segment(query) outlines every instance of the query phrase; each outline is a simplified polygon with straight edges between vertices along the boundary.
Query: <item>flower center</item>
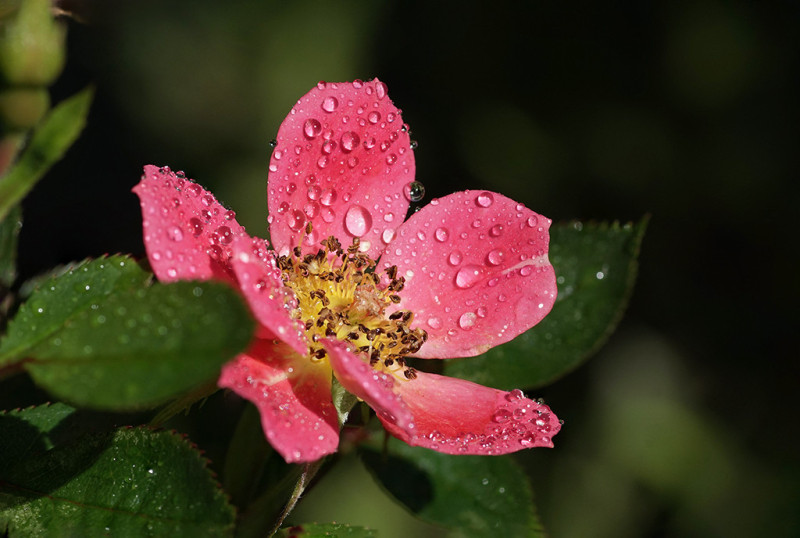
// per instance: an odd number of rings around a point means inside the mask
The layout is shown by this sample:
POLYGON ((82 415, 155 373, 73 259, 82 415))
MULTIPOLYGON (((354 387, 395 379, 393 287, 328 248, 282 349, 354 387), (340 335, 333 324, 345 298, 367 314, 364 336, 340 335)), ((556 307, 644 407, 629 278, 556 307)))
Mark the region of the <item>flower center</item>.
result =
POLYGON ((291 304, 293 317, 304 324, 309 344, 309 356, 314 362, 327 359, 327 353, 320 342, 322 338, 331 337, 348 342, 367 358, 373 368, 396 376, 401 379, 412 379, 416 377, 416 371, 405 364, 404 357, 418 351, 427 338, 427 333, 421 329, 410 329, 414 313, 398 309, 387 316, 386 311, 390 305, 400 303, 401 299, 398 293, 403 289, 405 278, 397 276, 397 266, 392 266, 385 271, 389 284, 382 283, 380 275, 375 272, 376 261, 359 251, 359 238, 354 238, 352 245, 344 250, 338 240, 331 236, 320 244, 324 247, 315 254, 302 256, 299 246, 289 255, 279 257, 278 265, 282 271, 285 285, 293 291, 296 301, 291 304))

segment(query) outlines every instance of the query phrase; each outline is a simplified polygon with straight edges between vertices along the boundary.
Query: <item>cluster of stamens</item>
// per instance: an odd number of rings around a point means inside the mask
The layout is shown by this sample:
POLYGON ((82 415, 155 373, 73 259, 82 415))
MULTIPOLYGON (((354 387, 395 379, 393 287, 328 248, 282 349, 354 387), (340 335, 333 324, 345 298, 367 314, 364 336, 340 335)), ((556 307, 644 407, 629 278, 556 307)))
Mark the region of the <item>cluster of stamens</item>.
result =
POLYGON ((389 284, 382 284, 380 275, 375 272, 376 262, 360 250, 359 238, 354 238, 350 246, 344 249, 336 238, 332 236, 321 243, 322 247, 317 253, 303 256, 300 248, 296 247, 290 254, 279 257, 278 264, 282 272, 285 285, 292 290, 298 302, 291 315, 304 325, 309 343, 309 357, 317 362, 327 358, 327 353, 320 341, 327 337, 349 342, 357 351, 367 357, 372 367, 404 379, 415 379, 416 371, 405 363, 404 357, 416 353, 427 339, 427 333, 421 329, 410 329, 414 313, 398 309, 387 316, 386 311, 390 305, 401 303, 399 292, 404 288, 405 278, 397 275, 397 266, 386 269, 389 284))

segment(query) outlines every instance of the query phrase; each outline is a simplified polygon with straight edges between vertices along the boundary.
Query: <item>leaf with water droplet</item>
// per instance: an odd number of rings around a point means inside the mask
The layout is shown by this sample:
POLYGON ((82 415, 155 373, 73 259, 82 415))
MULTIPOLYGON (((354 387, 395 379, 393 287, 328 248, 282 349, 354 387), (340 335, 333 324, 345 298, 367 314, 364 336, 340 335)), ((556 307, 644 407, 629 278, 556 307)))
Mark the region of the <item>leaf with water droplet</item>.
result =
POLYGON ((71 316, 68 324, 51 333, 42 341, 25 352, 27 359, 23 365, 37 384, 62 399, 83 406, 101 409, 126 410, 150 407, 215 379, 222 365, 246 347, 252 337, 254 322, 240 296, 228 286, 221 283, 182 281, 170 284, 155 284, 149 287, 119 290, 71 316))
POLYGON ((481 356, 447 361, 445 372, 449 375, 508 390, 517 387, 529 388, 543 385, 571 371, 598 350, 615 328, 622 316, 633 288, 638 266, 638 255, 649 216, 634 224, 620 225, 616 223, 569 223, 552 227, 549 256, 557 277, 558 296, 552 311, 536 326, 509 342, 491 349, 481 356))
POLYGON ((364 527, 335 523, 307 523, 286 528, 279 531, 276 535, 277 538, 324 538, 328 537, 347 538, 378 538, 378 534, 374 531, 364 527))
POLYGON ((119 429, 101 433, 89 432, 79 413, 62 403, 0 414, 0 526, 12 536, 62 536, 66 535, 99 536, 105 535, 122 536, 156 535, 161 536, 228 536, 233 530, 234 512, 199 452, 180 436, 169 432, 156 432, 145 428, 119 429))
POLYGON ((33 291, 28 299, 20 308, 9 325, 8 333, 0 344, 0 366, 21 360, 26 357, 30 349, 60 331, 63 326, 104 298, 125 289, 142 286, 152 276, 147 273, 131 258, 117 255, 93 260, 87 260, 73 266, 66 267, 61 274, 44 281, 33 291))
POLYGON ((383 452, 378 442, 359 447, 359 455, 369 471, 382 486, 413 513, 424 521, 444 526, 454 531, 454 535, 481 538, 496 538, 500 536, 520 536, 539 537, 545 535, 535 512, 531 487, 524 473, 509 456, 453 456, 418 447, 411 447, 394 438, 389 438, 387 454, 383 452))

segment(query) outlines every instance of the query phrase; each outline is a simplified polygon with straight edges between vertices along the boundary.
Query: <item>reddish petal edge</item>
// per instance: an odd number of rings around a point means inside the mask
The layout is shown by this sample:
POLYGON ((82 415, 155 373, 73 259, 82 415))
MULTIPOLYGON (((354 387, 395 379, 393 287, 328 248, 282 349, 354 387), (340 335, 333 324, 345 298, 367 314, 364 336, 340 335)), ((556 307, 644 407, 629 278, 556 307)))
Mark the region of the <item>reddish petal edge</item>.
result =
POLYGON ((541 321, 554 305, 557 290, 554 270, 548 259, 549 229, 551 220, 502 195, 486 191, 462 191, 434 200, 403 224, 380 262, 381 267, 397 266, 399 274, 406 279, 400 302, 395 308, 412 311, 415 315, 413 326, 428 332, 428 340, 415 356, 423 358, 448 358, 473 356, 512 339, 541 321))
POLYGON ((139 196, 142 207, 144 242, 150 264, 158 279, 163 282, 194 279, 199 280, 217 279, 236 284, 228 262, 230 257, 230 244, 235 236, 247 236, 246 230, 235 220, 235 213, 223 207, 212 194, 190 180, 166 167, 146 165, 141 180, 132 190, 139 196))
POLYGON ((331 399, 331 384, 330 369, 323 364, 314 364, 296 354, 285 344, 274 345, 271 341, 260 340, 248 350, 223 366, 218 385, 223 388, 228 388, 257 406, 260 414, 262 426, 267 440, 284 458, 288 463, 301 463, 310 462, 335 452, 338 446, 339 432, 337 414, 331 399))
POLYGON ((258 321, 275 337, 288 344, 295 351, 303 356, 308 355, 308 347, 305 336, 305 332, 298 322, 290 317, 286 306, 287 302, 293 300, 294 296, 285 287, 281 278, 281 271, 277 266, 273 252, 269 250, 266 241, 262 239, 245 237, 237 237, 231 245, 232 249, 231 265, 239 282, 241 291, 258 321))
POLYGON ((344 342, 333 339, 323 339, 322 343, 328 353, 330 363, 337 378, 344 388, 371 406, 384 423, 390 423, 405 435, 410 436, 415 432, 414 418, 399 396, 395 393, 394 388, 397 382, 392 376, 375 370, 357 355, 351 351, 344 342))
POLYGON ((421 446, 445 453, 467 455, 499 455, 535 447, 553 447, 552 438, 560 429, 561 425, 548 406, 527 398, 518 390, 507 392, 479 385, 468 381, 418 371, 416 379, 395 385, 395 391, 402 399, 415 418, 415 430, 412 435, 379 416, 388 432, 412 446, 421 446))

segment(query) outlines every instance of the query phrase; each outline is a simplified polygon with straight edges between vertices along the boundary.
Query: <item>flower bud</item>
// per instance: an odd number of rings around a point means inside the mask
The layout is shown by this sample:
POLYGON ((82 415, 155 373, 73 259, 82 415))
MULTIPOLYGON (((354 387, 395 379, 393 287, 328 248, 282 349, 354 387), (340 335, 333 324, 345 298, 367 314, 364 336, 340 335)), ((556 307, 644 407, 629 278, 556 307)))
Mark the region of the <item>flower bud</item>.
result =
POLYGON ((23 131, 35 126, 48 111, 50 103, 48 91, 44 88, 13 88, 0 91, 0 121, 3 131, 23 131))
POLYGON ((65 32, 63 26, 53 19, 50 0, 21 0, 18 10, 0 23, 0 78, 4 81, 6 86, 25 86, 42 87, 49 86, 61 72, 65 59, 65 49, 64 44, 65 32))

